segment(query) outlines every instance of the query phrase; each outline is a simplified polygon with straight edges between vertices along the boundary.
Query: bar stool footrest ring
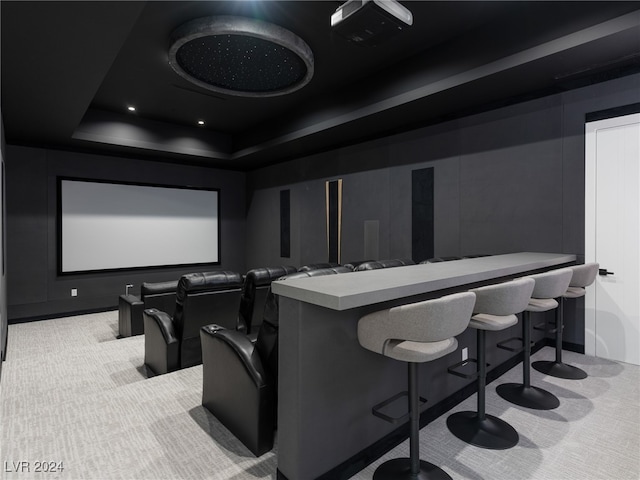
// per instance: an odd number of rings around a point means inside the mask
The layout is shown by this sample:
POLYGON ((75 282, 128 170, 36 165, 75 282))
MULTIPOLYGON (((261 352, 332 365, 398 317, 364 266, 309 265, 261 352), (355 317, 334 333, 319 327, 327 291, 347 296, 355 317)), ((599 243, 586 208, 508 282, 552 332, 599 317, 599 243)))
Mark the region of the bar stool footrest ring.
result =
MULTIPOLYGON (((402 391, 386 400, 372 407, 372 414, 390 423, 396 424, 401 423, 407 422, 410 418, 410 412, 400 416, 396 417, 382 413, 381 410, 403 397, 408 397, 409 393, 408 391, 402 391)), ((426 398, 420 397, 419 398, 420 403, 419 407, 422 411, 422 408, 427 402, 426 398)))
POLYGON ((513 337, 508 339, 501 342, 497 343, 497 347, 502 349, 516 353, 524 352, 524 340, 520 337, 513 337), (522 346, 518 347, 514 347, 507 345, 515 341, 521 342, 522 346))
MULTIPOLYGON (((477 359, 472 359, 470 358, 454 364, 447 369, 450 374, 461 377, 467 379, 477 379, 479 374, 477 367, 473 372, 469 373, 465 373, 461 371, 461 367, 464 367, 471 363, 478 364, 477 359)), ((487 368, 491 365, 487 362, 486 366, 487 368)))
POLYGON ((555 322, 542 322, 532 327, 534 329, 532 330, 544 331, 548 333, 556 333, 557 331, 556 325, 555 322), (547 326, 551 326, 554 328, 551 328, 547 329, 547 326))

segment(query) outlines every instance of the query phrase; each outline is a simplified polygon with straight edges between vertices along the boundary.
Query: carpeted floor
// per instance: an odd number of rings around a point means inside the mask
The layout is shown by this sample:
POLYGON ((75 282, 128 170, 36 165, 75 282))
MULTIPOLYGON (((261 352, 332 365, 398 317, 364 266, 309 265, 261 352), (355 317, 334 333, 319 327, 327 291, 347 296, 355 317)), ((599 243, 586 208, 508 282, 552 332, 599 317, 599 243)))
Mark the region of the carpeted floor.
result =
MULTIPOLYGON (((201 406, 201 366, 147 379, 143 365, 144 336, 117 339, 117 311, 9 326, 8 355, 2 369, 0 388, 0 479, 204 479, 247 480, 276 478, 276 449, 257 459, 201 406), (55 471, 35 472, 39 462, 44 462, 55 471)), ((561 400, 560 408, 545 412, 533 411, 510 405, 495 394, 496 384, 521 380, 520 365, 487 387, 487 411, 509 421, 522 436, 519 445, 507 451, 491 451, 465 445, 446 430, 446 414, 421 430, 421 457, 442 466, 455 479, 517 480, 592 479, 640 479, 640 367, 565 352, 566 360, 585 369, 590 377, 581 381, 558 380, 532 371, 532 382, 555 393, 561 400)), ((407 440, 352 478, 358 480, 371 479, 376 466, 386 459, 409 455, 407 440)), ((475 395, 453 410, 475 409, 475 395)), ((553 350, 547 347, 535 355, 536 359, 552 358, 553 350)))

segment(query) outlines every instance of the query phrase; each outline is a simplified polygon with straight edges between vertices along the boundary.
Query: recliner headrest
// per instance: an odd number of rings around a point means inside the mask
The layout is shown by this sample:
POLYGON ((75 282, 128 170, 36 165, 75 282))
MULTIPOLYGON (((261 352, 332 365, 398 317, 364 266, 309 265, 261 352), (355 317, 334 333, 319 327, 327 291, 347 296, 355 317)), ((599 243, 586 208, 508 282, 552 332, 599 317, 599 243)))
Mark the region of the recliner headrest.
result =
POLYGON ((363 260, 361 261, 356 261, 347 263, 342 266, 349 268, 353 271, 355 271, 356 268, 362 264, 372 262, 375 260, 363 260))
POLYGON ((390 260, 373 261, 369 262, 365 262, 356 267, 354 271, 363 271, 404 266, 411 265, 415 265, 414 261, 410 259, 388 259, 390 260))
POLYGON ((388 268, 402 266, 415 265, 415 262, 411 259, 403 258, 405 259, 397 259, 383 260, 379 261, 383 266, 383 268, 388 268))
POLYGON ((304 271, 299 271, 282 277, 277 280, 285 280, 301 278, 322 276, 327 275, 344 273, 348 273, 353 271, 347 267, 341 266, 335 266, 337 267, 326 268, 304 271))
POLYGON ((266 267, 253 269, 246 273, 245 284, 248 286, 252 285, 259 286, 269 285, 274 280, 297 271, 296 267, 292 266, 278 266, 274 267, 266 267))
POLYGON ((463 257, 455 256, 446 256, 442 257, 434 257, 420 262, 420 264, 437 263, 450 261, 461 260, 462 258, 463 257))
POLYGON ((334 268, 339 266, 339 264, 331 262, 327 262, 329 263, 324 263, 310 264, 303 266, 298 269, 299 272, 305 272, 313 270, 323 269, 330 268, 334 268))
POLYGON ((141 296, 144 298, 145 295, 152 295, 166 293, 175 293, 177 289, 178 280, 173 281, 159 282, 143 282, 141 286, 141 296))
POLYGON ((180 296, 181 292, 214 291, 242 287, 242 277, 238 272, 224 271, 215 271, 213 272, 193 273, 184 275, 180 278, 178 286, 178 295, 180 296))

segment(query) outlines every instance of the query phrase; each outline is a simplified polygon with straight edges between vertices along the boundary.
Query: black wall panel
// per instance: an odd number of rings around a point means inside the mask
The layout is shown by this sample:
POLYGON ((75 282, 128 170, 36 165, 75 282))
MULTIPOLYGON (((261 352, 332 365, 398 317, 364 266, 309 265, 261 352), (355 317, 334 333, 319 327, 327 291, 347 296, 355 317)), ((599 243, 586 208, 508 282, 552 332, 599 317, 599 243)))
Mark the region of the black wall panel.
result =
POLYGON ((291 255, 291 238, 290 205, 290 189, 280 190, 280 256, 284 258, 289 258, 291 255))
POLYGON ((340 263, 341 249, 341 230, 342 200, 342 180, 326 181, 326 214, 327 236, 328 262, 336 263, 340 263))
POLYGON ((434 256, 434 167, 412 171, 412 220, 411 224, 412 236, 412 258, 417 262, 430 258, 434 256))
POLYGON ((6 155, 7 195, 7 215, 8 285, 9 317, 11 317, 11 304, 45 304, 47 300, 48 271, 47 273, 48 254, 47 235, 49 230, 47 195, 48 188, 46 155, 44 149, 20 148, 19 160, 15 148, 8 146, 6 155))

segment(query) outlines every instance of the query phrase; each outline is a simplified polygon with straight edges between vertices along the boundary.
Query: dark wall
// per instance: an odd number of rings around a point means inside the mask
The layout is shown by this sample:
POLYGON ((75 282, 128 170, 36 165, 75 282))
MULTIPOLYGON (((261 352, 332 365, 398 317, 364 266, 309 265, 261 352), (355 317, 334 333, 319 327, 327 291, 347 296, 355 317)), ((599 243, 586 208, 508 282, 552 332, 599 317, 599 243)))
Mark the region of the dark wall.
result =
MULTIPOLYGON (((247 220, 249 237, 276 237, 278 225, 275 221, 279 188, 291 188, 292 263, 301 264, 326 260, 324 181, 328 179, 343 178, 343 261, 358 260, 364 257, 364 223, 375 220, 379 225, 379 258, 411 257, 412 170, 434 167, 434 254, 438 256, 525 251, 563 252, 562 174, 561 104, 559 95, 524 103, 507 108, 318 155, 300 160, 308 168, 303 181, 273 187, 263 180, 278 177, 293 179, 303 167, 294 163, 273 167, 250 176, 252 188, 247 220), (313 165, 319 165, 326 177, 315 178, 313 165), (327 163, 334 166, 335 172, 327 171, 327 163), (353 172, 358 164, 363 170, 353 172)), ((248 247, 247 266, 283 262, 275 246, 256 242, 248 247)), ((573 246, 568 251, 581 254, 583 249, 573 246)))
POLYGON ((6 217, 5 202, 5 152, 6 148, 5 144, 4 129, 1 111, 0 113, 0 244, 2 245, 0 253, 0 375, 2 370, 2 362, 5 358, 8 335, 7 299, 6 276, 6 234, 5 221, 6 217))
MULTIPOLYGON (((343 178, 343 218, 342 245, 344 262, 363 259, 365 252, 365 223, 377 222, 379 229, 379 259, 411 256, 411 170, 434 167, 434 252, 436 256, 506 253, 520 251, 572 253, 584 260, 584 126, 586 113, 637 103, 640 99, 640 74, 611 81, 498 109, 257 170, 248 176, 247 267, 285 263, 299 265, 327 260, 325 222, 324 181, 337 178, 343 178), (281 258, 277 242, 279 225, 278 191, 285 188, 291 190, 291 258, 281 258)), ((583 315, 574 315, 578 321, 568 322, 565 341, 584 345, 583 315)))
POLYGON ((8 145, 6 153, 8 250, 11 254, 8 260, 8 313, 10 321, 117 307, 119 295, 125 293, 125 284, 134 284, 133 293, 139 293, 140 284, 145 281, 177 280, 182 273, 220 269, 245 272, 245 173, 191 166, 182 166, 166 163, 8 145), (57 270, 57 234, 56 230, 57 184, 57 176, 63 176, 170 185, 220 188, 221 265, 217 266, 137 270, 132 271, 58 276, 57 270), (70 297, 71 288, 78 289, 78 297, 70 297))

